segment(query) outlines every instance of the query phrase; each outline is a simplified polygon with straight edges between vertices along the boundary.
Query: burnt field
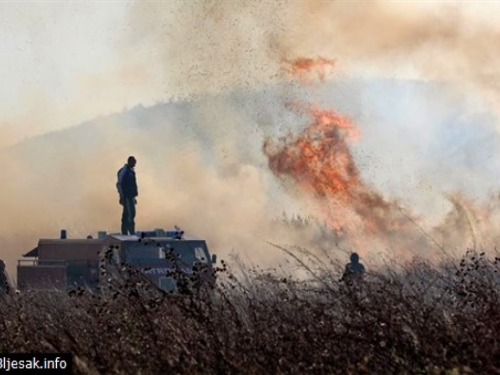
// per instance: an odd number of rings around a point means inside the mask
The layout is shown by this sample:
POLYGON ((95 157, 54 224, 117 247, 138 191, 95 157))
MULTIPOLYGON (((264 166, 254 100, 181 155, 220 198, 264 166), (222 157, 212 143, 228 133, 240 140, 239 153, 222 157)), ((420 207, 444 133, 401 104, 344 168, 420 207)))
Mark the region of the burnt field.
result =
POLYGON ((95 295, 83 290, 70 293, 38 293, 10 294, 0 298, 0 352, 72 352, 74 372, 83 374, 114 373, 136 374, 195 373, 248 373, 431 373, 435 374, 492 373, 500 371, 499 337, 500 325, 500 259, 471 251, 462 258, 431 265, 422 260, 414 260, 405 264, 390 265, 369 271, 363 284, 349 285, 338 281, 342 265, 327 261, 322 268, 313 267, 319 260, 307 264, 296 258, 303 274, 300 281, 279 270, 268 271, 256 269, 218 269, 218 288, 212 293, 194 293, 178 296, 161 293, 134 277, 122 284, 110 283, 102 294, 95 295))

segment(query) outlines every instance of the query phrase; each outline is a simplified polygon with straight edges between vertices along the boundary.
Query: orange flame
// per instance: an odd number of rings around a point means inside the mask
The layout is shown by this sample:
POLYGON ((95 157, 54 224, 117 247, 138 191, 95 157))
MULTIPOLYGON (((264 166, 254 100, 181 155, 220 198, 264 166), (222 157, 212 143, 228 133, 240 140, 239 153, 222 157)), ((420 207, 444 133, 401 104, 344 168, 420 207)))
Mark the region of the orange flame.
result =
MULTIPOLYGON (((440 251, 446 250, 439 242, 444 241, 453 249, 461 249, 469 243, 474 250, 486 243, 496 247, 500 237, 498 229, 491 224, 497 222, 500 215, 500 196, 490 200, 490 205, 480 207, 461 196, 452 196, 448 198, 453 206, 445 221, 431 230, 430 235, 420 227, 413 213, 404 214, 395 201, 390 201, 363 181, 348 144, 360 138, 360 130, 349 118, 329 109, 321 109, 313 105, 299 104, 292 104, 288 107, 311 116, 311 122, 303 131, 295 136, 291 134, 279 141, 268 139, 264 142, 263 150, 268 159, 269 168, 282 182, 290 182, 313 203, 311 209, 352 246, 360 250, 376 247, 389 248, 399 256, 405 258, 409 255, 427 253, 426 249, 439 247, 440 251)), ((284 60, 288 72, 299 79, 303 83, 309 83, 315 80, 324 81, 328 71, 335 66, 336 61, 322 57, 312 58, 301 57, 294 60, 284 60)))
MULTIPOLYGON (((349 147, 349 143, 357 140, 360 136, 360 131, 352 120, 330 109, 321 109, 313 105, 299 104, 289 104, 292 109, 308 114, 312 119, 308 127, 294 137, 291 133, 284 139, 278 142, 268 139, 264 142, 263 150, 268 159, 269 169, 284 182, 292 182, 307 198, 308 203, 312 202, 311 210, 325 221, 327 225, 341 235, 353 246, 360 249, 381 245, 384 249, 388 245, 401 256, 407 253, 404 249, 427 241, 412 227, 412 216, 406 216, 395 202, 389 201, 363 181, 349 147)), ((319 58, 301 58, 283 61, 288 64, 288 72, 297 77, 304 83, 316 80, 324 81, 327 71, 335 65, 335 59, 319 58)))
POLYGON ((304 192, 315 197, 318 203, 316 208, 329 226, 341 233, 359 231, 360 227, 367 233, 387 234, 401 227, 405 219, 395 204, 386 200, 378 193, 372 190, 362 179, 349 148, 348 143, 359 138, 360 132, 356 125, 348 118, 332 110, 320 109, 314 106, 293 105, 297 110, 306 112, 313 118, 308 127, 296 137, 290 135, 279 144, 268 139, 264 144, 264 149, 271 171, 281 179, 290 179, 304 192))
POLYGON ((288 68, 289 73, 300 78, 300 79, 307 82, 307 78, 311 78, 311 73, 316 72, 317 77, 320 81, 324 81, 328 70, 334 67, 337 62, 333 59, 328 59, 323 57, 311 58, 305 58, 301 57, 294 60, 284 60, 289 67, 288 68))

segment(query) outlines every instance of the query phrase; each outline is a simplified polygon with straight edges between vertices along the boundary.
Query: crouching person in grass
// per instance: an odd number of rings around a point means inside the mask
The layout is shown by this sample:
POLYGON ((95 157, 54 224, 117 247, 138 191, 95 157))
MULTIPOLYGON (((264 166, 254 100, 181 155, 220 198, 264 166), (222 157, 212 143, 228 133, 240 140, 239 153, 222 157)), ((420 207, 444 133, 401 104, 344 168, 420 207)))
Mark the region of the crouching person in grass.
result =
POLYGON ((352 253, 350 256, 350 260, 351 262, 346 265, 344 272, 340 281, 342 281, 348 284, 359 283, 363 280, 365 273, 365 267, 359 261, 359 255, 356 253, 352 253))

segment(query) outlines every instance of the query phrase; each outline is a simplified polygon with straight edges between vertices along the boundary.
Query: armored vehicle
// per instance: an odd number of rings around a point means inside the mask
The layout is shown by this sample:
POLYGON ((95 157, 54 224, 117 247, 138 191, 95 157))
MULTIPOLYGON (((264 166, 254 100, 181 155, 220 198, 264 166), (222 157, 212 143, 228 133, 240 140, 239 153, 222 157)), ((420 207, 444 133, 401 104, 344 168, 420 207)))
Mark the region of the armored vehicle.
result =
POLYGON ((216 261, 216 254, 210 254, 205 240, 190 236, 179 230, 170 230, 156 229, 152 231, 140 231, 133 235, 111 234, 99 231, 97 240, 90 237, 83 239, 67 239, 64 229, 59 239, 40 239, 37 247, 23 255, 17 266, 17 284, 19 290, 69 290, 79 287, 83 287, 98 291, 105 278, 113 277, 125 270, 138 272, 146 280, 159 288, 172 293, 179 289, 179 281, 196 276, 202 284, 210 286, 214 284, 213 265, 216 261), (106 266, 106 272, 102 271, 106 266))

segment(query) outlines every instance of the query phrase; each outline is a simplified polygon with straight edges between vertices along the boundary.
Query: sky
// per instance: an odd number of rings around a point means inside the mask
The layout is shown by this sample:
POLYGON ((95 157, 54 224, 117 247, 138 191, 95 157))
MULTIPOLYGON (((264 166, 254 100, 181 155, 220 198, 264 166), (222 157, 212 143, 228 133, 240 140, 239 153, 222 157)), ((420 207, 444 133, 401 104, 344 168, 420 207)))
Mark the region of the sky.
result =
MULTIPOLYGON (((102 2, 88 1, 63 2, 59 1, 21 2, 0 2, 0 33, 2 40, 0 47, 1 68, 0 77, 2 84, 0 88, 0 131, 4 142, 12 143, 25 137, 67 127, 98 116, 118 111, 125 107, 142 101, 141 97, 123 96, 109 100, 108 84, 120 86, 125 84, 114 80, 124 66, 118 51, 126 27, 128 3, 119 1, 106 1, 102 2)), ((113 87, 114 93, 121 88, 113 87)))
MULTIPOLYGON (((119 1, 0 1, 0 56, 2 63, 0 70, 0 128, 3 144, 11 144, 25 137, 70 126, 141 103, 148 105, 161 101, 211 90, 209 86, 250 85, 273 82, 273 76, 280 74, 279 60, 285 58, 281 53, 292 55, 332 55, 339 60, 339 71, 354 76, 430 79, 476 80, 460 60, 451 70, 441 59, 460 59, 461 55, 476 54, 474 48, 461 53, 461 48, 476 46, 475 39, 487 41, 499 30, 495 15, 500 8, 496 2, 449 1, 443 2, 375 2, 376 6, 360 1, 351 6, 333 5, 320 1, 282 1, 272 2, 252 1, 245 5, 238 1, 182 2, 173 0, 135 2, 119 1), (339 26, 355 17, 366 26, 344 28, 345 40, 328 42, 328 33, 322 41, 320 32, 336 32, 325 20, 330 11, 339 14, 339 26), (393 21, 393 26, 378 28, 378 36, 363 35, 364 28, 377 28, 378 19, 393 21), (368 59, 361 48, 345 48, 359 40, 367 47, 368 59), (208 80, 207 85, 179 80, 181 75, 188 75, 195 81, 208 80), (210 61, 218 63, 215 85, 208 76, 215 76, 210 61), (242 68, 247 77, 246 82, 236 71, 242 68), (404 44, 413 42, 412 38, 418 39, 415 45, 407 48, 404 44), (296 37, 296 46, 289 46, 291 36, 296 37), (225 32, 231 26, 234 36, 225 32), (442 16, 449 21, 440 25, 442 16), (310 25, 316 19, 318 27, 310 25), (429 35, 416 35, 427 31, 429 35)), ((479 85, 488 86, 483 81, 489 77, 478 76, 479 85)), ((484 59, 483 50, 480 45, 478 58, 484 59)))

